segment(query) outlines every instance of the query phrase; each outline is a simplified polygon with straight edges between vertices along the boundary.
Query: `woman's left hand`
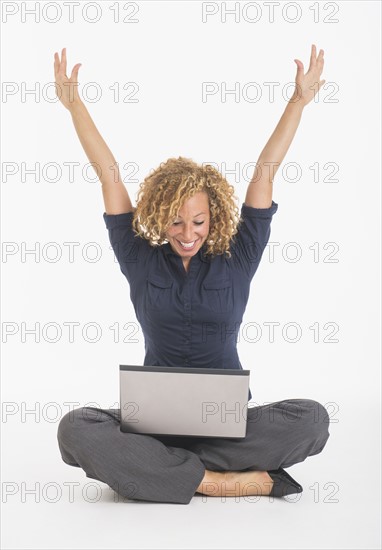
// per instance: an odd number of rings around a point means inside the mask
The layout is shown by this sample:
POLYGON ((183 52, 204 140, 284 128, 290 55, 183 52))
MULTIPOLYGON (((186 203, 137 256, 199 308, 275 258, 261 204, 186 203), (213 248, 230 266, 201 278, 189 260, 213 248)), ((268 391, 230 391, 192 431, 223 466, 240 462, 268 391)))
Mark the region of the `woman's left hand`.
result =
POLYGON ((324 51, 321 49, 318 56, 316 54, 316 47, 313 43, 311 51, 310 65, 307 73, 304 76, 304 67, 302 62, 297 59, 293 60, 297 63, 296 88, 293 95, 289 101, 295 103, 299 103, 303 106, 307 105, 314 97, 315 95, 326 81, 319 79, 323 71, 324 63, 324 51))

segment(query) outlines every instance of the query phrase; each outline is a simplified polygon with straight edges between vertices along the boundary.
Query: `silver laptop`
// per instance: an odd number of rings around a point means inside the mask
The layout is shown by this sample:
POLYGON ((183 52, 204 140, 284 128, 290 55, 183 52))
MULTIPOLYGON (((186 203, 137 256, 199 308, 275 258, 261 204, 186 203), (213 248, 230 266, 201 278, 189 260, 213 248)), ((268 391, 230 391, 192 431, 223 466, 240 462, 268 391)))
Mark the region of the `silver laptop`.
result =
POLYGON ((120 403, 121 415, 120 430, 126 432, 153 435, 163 435, 205 437, 242 438, 246 436, 250 370, 233 369, 191 368, 179 368, 159 366, 120 365, 120 403))

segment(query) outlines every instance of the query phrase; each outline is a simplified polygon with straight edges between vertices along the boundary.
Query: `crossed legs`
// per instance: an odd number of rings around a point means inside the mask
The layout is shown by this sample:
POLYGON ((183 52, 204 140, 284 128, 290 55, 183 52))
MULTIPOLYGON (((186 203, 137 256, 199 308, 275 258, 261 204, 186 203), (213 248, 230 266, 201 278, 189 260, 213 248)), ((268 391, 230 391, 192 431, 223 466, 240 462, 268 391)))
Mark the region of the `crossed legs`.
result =
POLYGON ((99 409, 91 407, 83 407, 67 413, 60 421, 57 434, 59 447, 63 461, 67 464, 83 468, 87 476, 106 483, 118 493, 127 498, 157 502, 188 504, 196 491, 217 496, 234 484, 240 494, 240 485, 247 484, 252 479, 261 486, 261 494, 269 494, 272 484, 267 470, 286 468, 320 452, 324 447, 329 436, 329 419, 326 409, 317 401, 306 399, 290 399, 248 409, 246 438, 238 440, 221 438, 176 438, 169 436, 155 437, 142 434, 124 433, 119 429, 120 409, 99 409))

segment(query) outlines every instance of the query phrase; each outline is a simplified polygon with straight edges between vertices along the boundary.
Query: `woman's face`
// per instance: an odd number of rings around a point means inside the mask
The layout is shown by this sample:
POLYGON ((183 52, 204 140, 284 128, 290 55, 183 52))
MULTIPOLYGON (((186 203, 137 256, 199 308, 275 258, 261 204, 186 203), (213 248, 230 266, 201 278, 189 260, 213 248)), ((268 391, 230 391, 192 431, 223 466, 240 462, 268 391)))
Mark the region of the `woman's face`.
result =
POLYGON ((202 191, 197 193, 192 197, 187 200, 179 211, 179 216, 175 218, 166 233, 166 238, 171 246, 172 250, 181 256, 183 261, 188 260, 196 254, 206 240, 209 232, 210 221, 210 217, 208 197, 207 193, 202 191), (182 244, 188 244, 193 243, 191 248, 182 246, 182 244))

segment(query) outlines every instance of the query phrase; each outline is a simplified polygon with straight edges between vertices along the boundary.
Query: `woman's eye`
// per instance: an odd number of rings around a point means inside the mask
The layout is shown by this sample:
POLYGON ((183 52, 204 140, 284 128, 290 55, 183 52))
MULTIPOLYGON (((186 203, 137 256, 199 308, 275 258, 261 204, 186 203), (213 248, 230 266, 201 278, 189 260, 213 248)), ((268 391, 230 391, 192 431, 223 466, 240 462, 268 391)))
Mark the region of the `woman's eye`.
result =
MULTIPOLYGON (((197 225, 201 225, 205 222, 193 222, 197 225)), ((173 225, 178 225, 182 222, 173 222, 173 225)))

